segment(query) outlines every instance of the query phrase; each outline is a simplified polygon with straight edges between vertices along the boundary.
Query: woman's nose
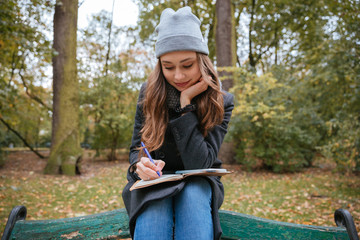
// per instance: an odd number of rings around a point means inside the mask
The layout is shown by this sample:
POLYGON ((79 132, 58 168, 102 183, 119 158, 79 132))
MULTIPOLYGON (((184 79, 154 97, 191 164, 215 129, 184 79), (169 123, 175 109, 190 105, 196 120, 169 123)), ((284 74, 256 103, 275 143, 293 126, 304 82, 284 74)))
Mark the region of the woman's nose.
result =
POLYGON ((177 69, 175 72, 174 78, 176 79, 174 80, 180 80, 184 78, 184 74, 181 72, 182 71, 177 69))

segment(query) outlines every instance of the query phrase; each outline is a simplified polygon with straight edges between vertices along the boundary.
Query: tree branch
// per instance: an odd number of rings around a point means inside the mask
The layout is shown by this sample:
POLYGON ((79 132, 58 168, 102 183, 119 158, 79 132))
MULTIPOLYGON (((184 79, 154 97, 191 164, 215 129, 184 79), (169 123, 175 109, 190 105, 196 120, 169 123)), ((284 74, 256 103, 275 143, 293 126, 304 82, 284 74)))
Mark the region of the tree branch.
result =
POLYGON ((20 138, 25 145, 26 146, 33 152, 38 156, 43 159, 44 158, 45 158, 44 156, 39 153, 39 152, 32 148, 24 138, 14 129, 1 117, 0 116, 0 121, 11 131, 18 137, 20 138))
POLYGON ((13 81, 13 78, 15 74, 16 65, 17 63, 15 61, 16 56, 16 52, 14 51, 12 56, 11 69, 10 79, 8 85, 9 86, 11 86, 11 82, 13 81))
POLYGON ((254 17, 255 11, 256 0, 252 0, 252 7, 251 12, 250 23, 248 32, 249 42, 249 56, 250 66, 255 67, 256 63, 254 60, 254 58, 252 50, 252 37, 251 33, 253 26, 254 17))
POLYGON ((20 73, 18 73, 22 81, 23 85, 25 88, 26 94, 32 99, 39 103, 47 109, 51 111, 52 111, 52 108, 50 107, 41 100, 41 99, 30 92, 29 91, 29 87, 28 87, 24 78, 20 71, 18 72, 20 73))
POLYGON ((30 92, 29 93, 29 88, 26 83, 25 79, 20 71, 25 69, 24 64, 26 56, 25 56, 22 63, 18 73, 21 79, 27 95, 32 99, 39 103, 47 109, 51 111, 53 109, 46 104, 38 97, 34 95, 30 92))
POLYGON ((109 75, 108 74, 108 64, 110 56, 111 44, 111 35, 113 22, 113 18, 114 6, 115 0, 113 0, 112 10, 111 17, 110 27, 108 37, 107 47, 108 47, 106 56, 105 67, 105 76, 109 75))

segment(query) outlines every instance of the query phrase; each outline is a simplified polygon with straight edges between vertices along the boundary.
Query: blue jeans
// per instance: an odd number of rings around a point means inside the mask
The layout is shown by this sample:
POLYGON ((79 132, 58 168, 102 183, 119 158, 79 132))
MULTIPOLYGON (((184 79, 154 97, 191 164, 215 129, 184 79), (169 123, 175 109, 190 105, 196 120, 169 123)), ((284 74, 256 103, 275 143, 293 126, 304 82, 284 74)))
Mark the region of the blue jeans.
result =
POLYGON ((188 181, 182 191, 173 197, 153 202, 137 217, 134 236, 134 240, 172 240, 170 239, 180 240, 184 239, 189 240, 193 239, 200 240, 209 240, 213 239, 213 229, 211 201, 212 197, 212 190, 210 185, 206 179, 198 177, 188 181))

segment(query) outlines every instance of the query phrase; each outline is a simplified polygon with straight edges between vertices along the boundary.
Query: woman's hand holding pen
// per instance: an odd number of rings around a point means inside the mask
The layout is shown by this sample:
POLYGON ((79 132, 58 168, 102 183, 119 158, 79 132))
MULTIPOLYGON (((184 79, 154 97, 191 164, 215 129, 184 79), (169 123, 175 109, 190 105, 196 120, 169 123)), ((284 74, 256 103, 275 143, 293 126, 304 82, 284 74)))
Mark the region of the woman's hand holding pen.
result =
POLYGON ((165 162, 161 160, 154 160, 153 159, 154 163, 151 162, 149 158, 145 157, 141 157, 140 161, 136 164, 136 171, 135 171, 141 179, 146 180, 150 180, 154 179, 159 178, 157 171, 159 171, 161 175, 162 174, 161 172, 164 166, 165 166, 165 162))
POLYGON ((180 103, 181 107, 185 107, 186 105, 190 104, 192 99, 196 96, 207 90, 208 86, 208 82, 204 81, 202 77, 201 77, 198 82, 193 85, 190 87, 182 91, 180 97, 180 103))

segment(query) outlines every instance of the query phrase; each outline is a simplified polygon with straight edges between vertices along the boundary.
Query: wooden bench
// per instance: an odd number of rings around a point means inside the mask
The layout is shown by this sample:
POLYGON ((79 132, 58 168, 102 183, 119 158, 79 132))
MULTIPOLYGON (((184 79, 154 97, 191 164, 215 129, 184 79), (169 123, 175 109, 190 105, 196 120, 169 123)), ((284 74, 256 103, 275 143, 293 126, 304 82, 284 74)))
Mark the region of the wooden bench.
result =
MULTIPOLYGON (((123 239, 130 238, 128 226, 128 217, 125 209, 120 209, 82 217, 69 218, 53 220, 25 220, 27 211, 25 206, 17 206, 11 212, 1 240, 16 239, 18 240, 23 239, 29 240, 34 239, 123 239)), ((335 220, 337 227, 327 227, 304 225, 274 221, 234 212, 221 210, 219 211, 221 224, 223 231, 222 239, 290 239, 294 240, 299 239, 342 239, 359 240, 352 216, 347 210, 340 209, 335 211, 335 220)))

